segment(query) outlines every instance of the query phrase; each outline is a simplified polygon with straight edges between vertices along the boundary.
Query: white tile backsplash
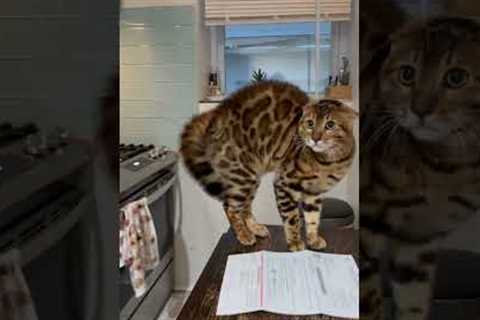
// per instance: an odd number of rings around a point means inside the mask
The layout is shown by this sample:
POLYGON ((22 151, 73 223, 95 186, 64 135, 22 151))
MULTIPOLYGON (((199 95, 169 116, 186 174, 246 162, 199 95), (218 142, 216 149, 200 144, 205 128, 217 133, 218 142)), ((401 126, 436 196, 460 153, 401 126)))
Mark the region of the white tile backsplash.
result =
POLYGON ((165 27, 138 26, 130 25, 128 26, 122 25, 121 41, 122 45, 128 46, 139 45, 172 45, 176 46, 187 45, 192 45, 193 41, 193 26, 182 26, 177 28, 173 25, 169 25, 165 27))
POLYGON ((192 64, 192 46, 173 46, 151 45, 145 45, 129 46, 123 45, 120 51, 120 60, 123 65, 134 64, 192 64))
POLYGON ((148 100, 132 100, 128 101, 123 101, 120 106, 120 111, 122 114, 122 118, 152 119, 159 118, 177 119, 178 118, 190 118, 193 112, 191 103, 189 101, 181 103, 177 102, 174 104, 170 104, 162 101, 148 100))
POLYGON ((120 124, 121 140, 124 143, 139 143, 160 145, 164 145, 177 150, 181 130, 188 119, 184 118, 168 118, 121 118, 120 124))
POLYGON ((147 85, 160 81, 173 83, 178 82, 193 82, 193 69, 192 65, 180 64, 182 65, 174 65, 170 64, 166 65, 148 65, 121 65, 120 67, 121 81, 136 81, 143 82, 147 85))
POLYGON ((121 13, 122 19, 121 23, 122 25, 126 23, 147 25, 159 27, 159 21, 162 26, 189 25, 193 25, 193 8, 188 6, 166 7, 161 7, 158 6, 154 7, 132 8, 123 9, 121 13))
MULTIPOLYGON (((193 99, 191 90, 192 82, 153 82, 149 85, 147 85, 143 82, 122 82, 121 87, 121 97, 122 101, 135 100, 152 100, 163 101, 173 105, 177 103, 180 104, 191 101, 193 99)), ((189 107, 190 112, 193 110, 189 107)))
POLYGON ((194 113, 197 99, 195 78, 196 70, 194 64, 194 47, 193 7, 159 7, 155 8, 146 8, 124 9, 121 14, 120 55, 120 102, 121 106, 120 115, 121 121, 120 125, 121 141, 127 143, 144 143, 160 145, 165 145, 176 150, 178 146, 178 139, 184 124, 194 113))
POLYGON ((123 98, 137 99, 141 98, 146 99, 153 99, 164 98, 167 93, 177 98, 183 90, 183 95, 187 94, 186 90, 191 90, 191 77, 186 82, 162 81, 158 81, 152 82, 147 86, 145 85, 145 81, 129 81, 123 80, 120 85, 120 88, 125 91, 123 98), (136 90, 141 88, 143 90, 140 92, 129 91, 131 90, 136 90), (143 96, 136 96, 140 94, 143 96))

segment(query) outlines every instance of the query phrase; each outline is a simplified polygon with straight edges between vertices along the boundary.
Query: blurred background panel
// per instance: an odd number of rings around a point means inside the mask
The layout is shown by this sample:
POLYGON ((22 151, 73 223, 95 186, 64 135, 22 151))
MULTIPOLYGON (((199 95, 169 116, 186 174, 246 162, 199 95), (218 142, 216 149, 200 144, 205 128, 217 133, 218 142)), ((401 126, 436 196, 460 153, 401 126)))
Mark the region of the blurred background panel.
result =
POLYGON ((480 284, 472 268, 480 263, 480 239, 478 235, 480 199, 478 184, 480 171, 478 136, 480 130, 476 108, 480 100, 477 62, 480 55, 480 47, 477 40, 480 35, 480 9, 476 1, 425 0, 421 1, 387 1, 363 0, 360 4, 360 88, 361 136, 360 177, 361 265, 362 319, 473 319, 480 315, 480 284))
POLYGON ((39 319, 114 319, 118 314, 117 275, 111 271, 117 264, 117 162, 112 162, 113 145, 118 145, 118 20, 119 2, 110 0, 94 1, 27 0, 0 3, 0 67, 1 71, 0 98, 0 261, 0 267, 10 266, 19 272, 8 276, 9 288, 0 286, 2 296, 13 301, 13 308, 0 310, 0 318, 7 319, 22 308, 21 300, 13 298, 17 289, 26 298, 39 319))

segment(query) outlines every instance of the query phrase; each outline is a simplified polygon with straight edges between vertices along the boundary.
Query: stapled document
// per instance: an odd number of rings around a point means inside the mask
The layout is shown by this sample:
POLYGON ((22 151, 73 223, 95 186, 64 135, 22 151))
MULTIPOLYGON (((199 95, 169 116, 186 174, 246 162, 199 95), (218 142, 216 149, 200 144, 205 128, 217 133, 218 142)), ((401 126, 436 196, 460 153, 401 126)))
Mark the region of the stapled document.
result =
POLYGON ((229 255, 220 293, 217 315, 231 315, 257 311, 266 311, 274 313, 294 315, 307 315, 322 314, 345 318, 359 318, 359 275, 358 268, 352 256, 348 255, 321 253, 306 250, 306 251, 283 253, 264 251, 246 254, 229 255))

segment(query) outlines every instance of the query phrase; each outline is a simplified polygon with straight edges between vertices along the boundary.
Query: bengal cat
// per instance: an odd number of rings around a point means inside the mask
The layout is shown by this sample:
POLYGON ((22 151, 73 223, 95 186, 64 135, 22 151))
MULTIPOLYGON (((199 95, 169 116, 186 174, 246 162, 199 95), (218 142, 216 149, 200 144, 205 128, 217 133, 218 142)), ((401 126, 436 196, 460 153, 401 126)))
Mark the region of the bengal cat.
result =
POLYGON ((361 273, 361 319, 425 320, 429 318, 438 252, 442 239, 460 224, 471 218, 480 207, 480 154, 479 150, 480 96, 480 27, 475 21, 459 18, 437 18, 405 27, 394 33, 382 50, 384 57, 377 72, 363 77, 370 80, 377 79, 371 97, 362 97, 360 173, 361 273), (392 290, 394 308, 391 314, 386 312, 382 290, 384 275, 389 275, 388 287, 392 290))
POLYGON ((305 246, 301 231, 303 224, 301 217, 302 211, 305 219, 306 241, 309 248, 319 250, 326 247, 326 241, 318 233, 322 201, 321 196, 339 182, 346 174, 354 156, 355 144, 352 127, 356 112, 338 101, 328 100, 310 101, 307 95, 294 85, 275 81, 264 81, 245 87, 234 93, 213 110, 194 117, 186 126, 181 137, 181 152, 186 166, 196 180, 203 186, 207 193, 223 202, 224 210, 238 241, 244 245, 254 245, 257 237, 268 237, 267 227, 256 222, 251 209, 253 200, 262 175, 273 170, 276 174, 274 188, 277 204, 284 226, 285 234, 289 249, 293 251, 303 250, 305 246))

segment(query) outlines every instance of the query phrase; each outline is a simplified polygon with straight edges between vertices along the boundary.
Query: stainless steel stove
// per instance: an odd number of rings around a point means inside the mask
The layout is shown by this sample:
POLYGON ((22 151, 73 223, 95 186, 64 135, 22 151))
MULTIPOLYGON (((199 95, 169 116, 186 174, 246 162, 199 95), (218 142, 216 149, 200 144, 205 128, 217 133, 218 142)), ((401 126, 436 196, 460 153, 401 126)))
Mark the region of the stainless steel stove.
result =
POLYGON ((152 145, 146 146, 142 144, 138 145, 131 144, 127 145, 121 144, 119 152, 120 162, 120 198, 122 203, 130 201, 132 197, 138 195, 134 192, 155 180, 157 183, 162 182, 173 182, 173 178, 176 174, 176 168, 178 157, 176 153, 169 150, 165 147, 158 148, 152 145))
POLYGON ((158 246, 160 253, 160 262, 158 267, 146 273, 147 290, 144 296, 136 298, 131 287, 129 272, 126 267, 120 268, 120 281, 119 285, 120 297, 120 319, 150 320, 156 319, 167 301, 173 289, 174 275, 173 263, 174 253, 173 249, 175 229, 175 219, 177 190, 176 186, 178 154, 164 147, 157 147, 153 145, 133 144, 121 144, 119 148, 120 168, 120 207, 143 197, 147 197, 150 209, 157 233, 158 246))

